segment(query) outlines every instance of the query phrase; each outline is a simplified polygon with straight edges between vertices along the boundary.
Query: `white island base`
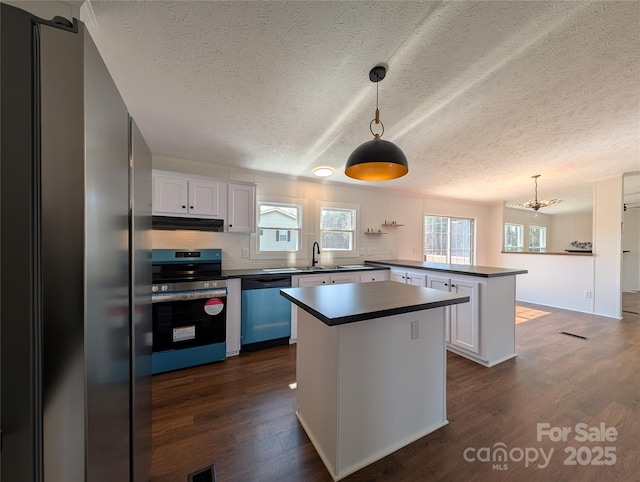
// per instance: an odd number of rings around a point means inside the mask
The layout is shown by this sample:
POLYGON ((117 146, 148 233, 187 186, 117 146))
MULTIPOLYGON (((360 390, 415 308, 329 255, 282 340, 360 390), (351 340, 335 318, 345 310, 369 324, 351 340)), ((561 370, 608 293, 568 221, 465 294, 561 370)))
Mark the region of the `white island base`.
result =
POLYGON ((298 311, 297 380, 297 417, 334 480, 338 480, 356 471, 447 424, 446 405, 445 307, 440 307, 333 326, 329 326, 302 309, 294 306, 298 311), (417 338, 412 339, 412 322, 418 322, 417 338))

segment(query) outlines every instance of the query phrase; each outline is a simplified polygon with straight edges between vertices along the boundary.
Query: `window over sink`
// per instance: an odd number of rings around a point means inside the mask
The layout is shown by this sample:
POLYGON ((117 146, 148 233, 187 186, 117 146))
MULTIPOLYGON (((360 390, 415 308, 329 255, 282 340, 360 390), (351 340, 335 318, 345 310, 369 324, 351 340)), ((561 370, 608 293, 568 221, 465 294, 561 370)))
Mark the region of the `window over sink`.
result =
POLYGON ((268 252, 296 252, 300 250, 300 244, 302 224, 302 206, 298 204, 279 203, 269 202, 258 202, 258 251, 263 253, 268 252))

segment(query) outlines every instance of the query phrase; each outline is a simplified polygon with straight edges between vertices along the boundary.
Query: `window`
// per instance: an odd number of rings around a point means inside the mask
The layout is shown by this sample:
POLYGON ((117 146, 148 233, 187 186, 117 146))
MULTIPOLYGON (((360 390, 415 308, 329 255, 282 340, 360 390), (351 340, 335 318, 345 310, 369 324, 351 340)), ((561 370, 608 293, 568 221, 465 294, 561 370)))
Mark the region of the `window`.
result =
POLYGON ((546 252, 546 229, 545 227, 530 225, 529 228, 528 251, 533 252, 546 252))
POLYGON ((355 234, 357 210, 354 208, 331 207, 323 204, 320 208, 320 246, 323 251, 345 252, 355 250, 355 234))
POLYGON ((274 203, 266 202, 258 202, 259 209, 258 226, 259 231, 258 252, 291 251, 298 251, 300 248, 300 234, 302 223, 302 206, 297 204, 274 203))
POLYGON ((435 262, 457 264, 473 264, 473 251, 474 219, 433 216, 425 216, 424 235, 424 260, 430 262, 435 262))
POLYGON ((513 224, 506 223, 504 227, 504 251, 508 251, 517 252, 523 251, 524 244, 523 241, 523 225, 513 224))

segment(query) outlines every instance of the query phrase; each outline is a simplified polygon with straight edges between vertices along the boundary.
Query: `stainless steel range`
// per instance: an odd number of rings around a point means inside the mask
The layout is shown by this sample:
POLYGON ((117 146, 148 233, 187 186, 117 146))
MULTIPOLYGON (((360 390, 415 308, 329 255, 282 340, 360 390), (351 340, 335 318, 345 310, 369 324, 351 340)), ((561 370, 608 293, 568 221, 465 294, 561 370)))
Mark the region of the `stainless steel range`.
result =
POLYGON ((226 277, 222 270, 222 251, 217 249, 183 250, 157 249, 152 251, 153 282, 152 289, 153 325, 152 373, 158 373, 223 360, 226 355, 226 314, 227 286, 226 277))

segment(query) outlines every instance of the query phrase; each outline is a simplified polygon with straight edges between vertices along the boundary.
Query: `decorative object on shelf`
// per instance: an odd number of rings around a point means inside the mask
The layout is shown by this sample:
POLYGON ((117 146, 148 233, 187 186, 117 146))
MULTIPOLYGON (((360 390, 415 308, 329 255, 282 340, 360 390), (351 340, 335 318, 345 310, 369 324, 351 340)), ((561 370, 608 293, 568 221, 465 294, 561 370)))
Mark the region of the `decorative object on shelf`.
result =
POLYGON ((385 226, 397 227, 398 226, 404 226, 403 224, 399 224, 395 221, 388 221, 386 219, 382 225, 385 226))
POLYGON ((392 143, 381 139, 384 132, 384 126, 380 119, 378 104, 378 83, 385 78, 386 72, 385 66, 379 65, 372 68, 369 74, 370 80, 376 84, 376 106, 375 117, 370 123, 370 130, 375 139, 364 143, 357 147, 348 158, 345 169, 345 174, 352 178, 365 181, 384 181, 399 178, 408 173, 408 163, 405 155, 399 147, 392 143), (382 133, 374 133, 372 127, 374 122, 381 127, 382 133))
POLYGON ((570 243, 571 245, 572 246, 579 249, 590 250, 592 249, 592 243, 590 242, 584 242, 574 241, 570 243))
POLYGON ((313 169, 313 174, 318 177, 327 177, 331 176, 334 172, 334 169, 330 167, 326 166, 322 166, 313 169))
POLYGON ((559 199, 543 200, 538 200, 537 183, 537 179, 542 176, 540 174, 532 176, 535 181, 535 198, 532 202, 531 200, 521 203, 515 203, 514 205, 516 206, 533 209, 537 215, 540 208, 546 207, 563 202, 563 201, 559 199))
POLYGON ((568 249, 564 250, 567 252, 576 253, 592 253, 592 243, 590 242, 584 242, 574 241, 569 244, 575 249, 568 249))

